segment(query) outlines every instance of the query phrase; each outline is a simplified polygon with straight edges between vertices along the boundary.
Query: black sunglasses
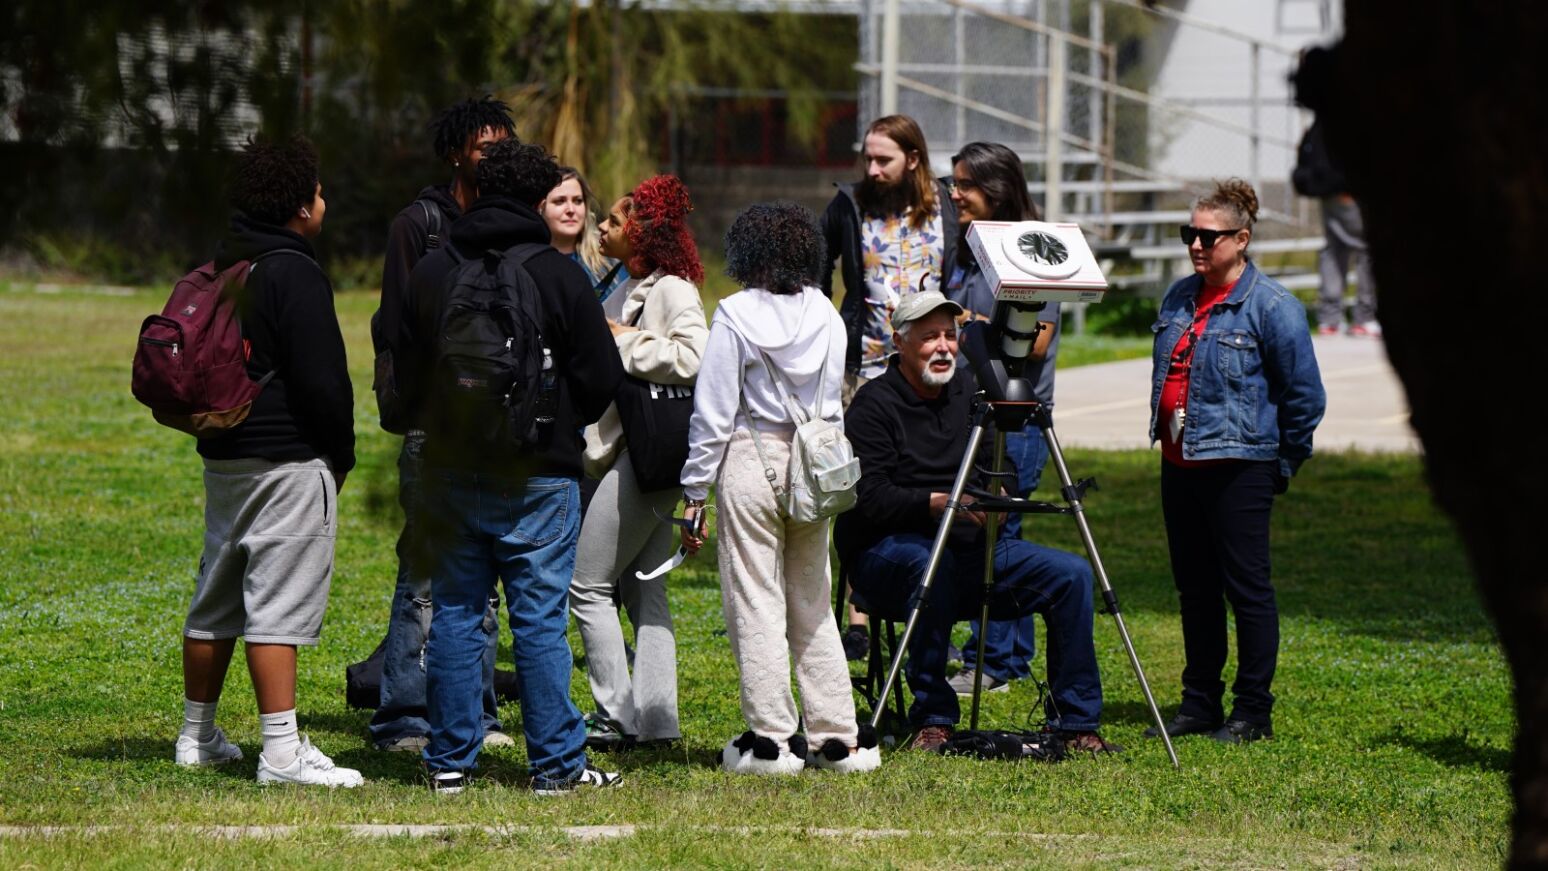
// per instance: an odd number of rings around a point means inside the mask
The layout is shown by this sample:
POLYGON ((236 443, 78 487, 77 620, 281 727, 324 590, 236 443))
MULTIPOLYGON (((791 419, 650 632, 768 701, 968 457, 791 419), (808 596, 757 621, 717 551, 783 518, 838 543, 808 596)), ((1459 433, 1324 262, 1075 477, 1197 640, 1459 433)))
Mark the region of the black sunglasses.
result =
POLYGON ((1204 250, 1211 250, 1219 238, 1232 235, 1247 228, 1240 228, 1229 230, 1220 230, 1204 229, 1185 224, 1179 227, 1180 236, 1185 245, 1191 246, 1195 239, 1199 240, 1204 250))

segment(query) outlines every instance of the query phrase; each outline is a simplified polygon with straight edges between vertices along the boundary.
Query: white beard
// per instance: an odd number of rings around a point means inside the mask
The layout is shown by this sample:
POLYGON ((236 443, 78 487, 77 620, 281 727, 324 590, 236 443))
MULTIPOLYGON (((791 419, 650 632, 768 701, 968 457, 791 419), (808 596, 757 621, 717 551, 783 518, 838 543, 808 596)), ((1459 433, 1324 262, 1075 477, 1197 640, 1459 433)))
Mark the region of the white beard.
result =
POLYGON ((943 372, 935 372, 929 365, 941 360, 955 364, 955 360, 950 354, 938 353, 930 359, 921 373, 921 380, 929 387, 944 387, 955 377, 955 366, 943 372))

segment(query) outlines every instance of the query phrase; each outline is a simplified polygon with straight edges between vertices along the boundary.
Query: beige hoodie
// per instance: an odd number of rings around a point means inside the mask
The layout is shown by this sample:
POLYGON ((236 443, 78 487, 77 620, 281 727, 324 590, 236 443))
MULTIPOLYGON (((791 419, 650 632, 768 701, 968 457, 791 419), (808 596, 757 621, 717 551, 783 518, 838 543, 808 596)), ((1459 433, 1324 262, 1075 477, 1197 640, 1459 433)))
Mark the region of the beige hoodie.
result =
MULTIPOLYGON (((698 287, 683 279, 658 271, 629 287, 620 318, 622 324, 638 326, 639 330, 620 333, 615 339, 626 374, 659 384, 690 385, 695 383, 709 333, 698 287)), ((600 478, 610 469, 625 446, 622 427, 616 405, 610 405, 598 422, 585 429, 584 465, 587 476, 600 478)))

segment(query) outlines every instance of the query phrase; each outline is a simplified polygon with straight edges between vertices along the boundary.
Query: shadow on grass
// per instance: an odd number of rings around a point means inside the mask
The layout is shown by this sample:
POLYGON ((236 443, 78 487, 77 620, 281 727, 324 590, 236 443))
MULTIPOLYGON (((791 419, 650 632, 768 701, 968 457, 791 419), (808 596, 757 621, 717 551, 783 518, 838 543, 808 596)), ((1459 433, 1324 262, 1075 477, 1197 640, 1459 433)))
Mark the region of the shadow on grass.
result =
POLYGON ((1466 732, 1441 738, 1421 738, 1396 730, 1377 739, 1377 743, 1404 747, 1416 751, 1437 762, 1454 769, 1477 769, 1483 771, 1504 772, 1509 771, 1512 753, 1509 748, 1492 746, 1486 739, 1481 739, 1466 732))

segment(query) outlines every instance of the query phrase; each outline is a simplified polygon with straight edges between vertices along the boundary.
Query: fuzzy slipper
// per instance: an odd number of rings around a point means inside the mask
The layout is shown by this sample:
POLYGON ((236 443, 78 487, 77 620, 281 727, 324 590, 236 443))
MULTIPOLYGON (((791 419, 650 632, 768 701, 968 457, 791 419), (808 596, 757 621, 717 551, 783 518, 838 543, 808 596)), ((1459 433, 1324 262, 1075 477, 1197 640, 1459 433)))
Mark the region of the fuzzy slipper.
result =
POLYGON ((728 742, 721 754, 721 766, 728 772, 739 774, 778 775, 796 775, 804 768, 807 746, 806 738, 798 733, 788 740, 786 747, 782 747, 773 739, 748 731, 728 742))
POLYGON ((862 724, 859 728, 856 748, 851 749, 835 738, 828 739, 817 750, 808 752, 806 759, 809 766, 841 773, 860 773, 874 770, 879 767, 881 759, 875 730, 868 724, 862 724))

